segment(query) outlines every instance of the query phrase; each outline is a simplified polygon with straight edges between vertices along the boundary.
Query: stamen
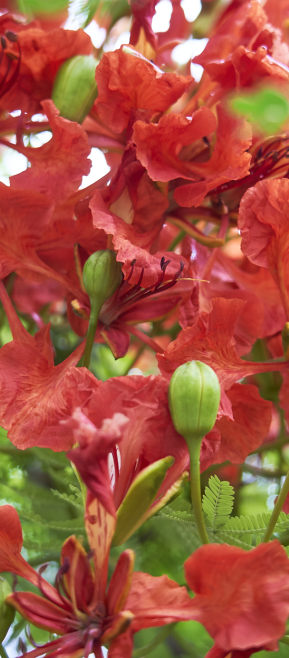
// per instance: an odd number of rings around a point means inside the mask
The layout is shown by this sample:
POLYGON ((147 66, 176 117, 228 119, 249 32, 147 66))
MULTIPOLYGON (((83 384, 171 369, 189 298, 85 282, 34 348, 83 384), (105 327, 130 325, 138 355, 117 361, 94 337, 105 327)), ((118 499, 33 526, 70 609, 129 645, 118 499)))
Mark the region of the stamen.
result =
MULTIPOLYGON (((127 297, 131 298, 135 293, 139 292, 141 285, 144 273, 144 268, 143 266, 139 279, 138 283, 132 287, 129 291, 120 296, 120 300, 124 300, 127 297)), ((128 279, 126 282, 123 283, 127 283, 128 279)))
POLYGON ((25 643, 24 642, 20 636, 18 643, 18 652, 22 651, 22 654, 25 654, 27 651, 27 647, 25 643))
POLYGON ((0 96, 5 95, 11 88, 14 84, 18 76, 20 68, 21 56, 21 50, 17 34, 9 30, 5 31, 5 36, 1 35, 0 37, 0 41, 2 49, 0 57, 0 66, 1 66, 3 59, 4 52, 8 61, 6 71, 1 81, 0 86, 0 96), (6 52, 8 46, 7 39, 10 43, 17 43, 18 55, 11 52, 6 52), (13 60, 17 62, 15 69, 10 78, 9 77, 10 72, 13 60))
MULTIPOLYGON (((44 565, 38 570, 40 571, 36 572, 38 573, 38 587, 45 598, 54 604, 56 604, 56 601, 43 587, 42 581, 41 570, 44 566, 45 566, 46 569, 46 565, 44 565)), ((58 590, 57 591, 58 595, 59 594, 60 598, 64 605, 64 607, 68 610, 72 609, 71 608, 69 601, 68 601, 62 597, 58 590)), ((57 606, 58 604, 60 607, 60 602, 57 602, 57 606)))
POLYGON ((25 628, 25 634, 30 644, 36 648, 40 648, 42 646, 38 644, 37 644, 33 638, 31 633, 30 628, 31 627, 27 626, 25 628))
POLYGON ((45 563, 38 568, 38 572, 41 576, 44 573, 48 566, 48 563, 45 563))
POLYGON ((94 639, 92 638, 90 638, 87 643, 86 642, 85 649, 84 658, 89 658, 89 657, 92 652, 94 639))
MULTIPOLYGON (((250 185, 254 184, 266 177, 281 171, 286 167, 285 163, 276 168, 276 165, 284 158, 288 159, 288 136, 284 138, 278 138, 263 148, 261 145, 254 159, 248 175, 241 179, 234 181, 230 181, 221 185, 210 192, 208 196, 214 196, 223 192, 242 186, 250 181, 250 185), (286 146, 279 148, 271 149, 276 144, 280 144, 280 141, 287 142, 286 146)), ((289 170, 288 170, 283 173, 283 177, 288 177, 289 170)))
POLYGON ((5 34, 7 38, 10 42, 14 43, 18 41, 18 37, 17 34, 9 30, 8 29, 5 33, 5 34))
POLYGON ((69 571, 70 565, 69 561, 67 557, 66 558, 65 556, 63 565, 60 567, 56 575, 55 582, 55 587, 61 599, 65 605, 70 607, 69 601, 66 600, 70 598, 66 587, 65 582, 63 578, 63 575, 69 571), (61 588, 62 588, 64 595, 64 597, 61 592, 61 588))

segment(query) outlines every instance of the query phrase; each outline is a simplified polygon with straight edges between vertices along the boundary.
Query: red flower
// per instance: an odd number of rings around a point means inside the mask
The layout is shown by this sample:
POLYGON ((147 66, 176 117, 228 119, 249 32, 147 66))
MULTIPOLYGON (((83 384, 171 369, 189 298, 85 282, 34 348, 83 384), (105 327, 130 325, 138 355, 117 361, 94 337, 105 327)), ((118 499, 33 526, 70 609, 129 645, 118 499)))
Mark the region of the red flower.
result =
POLYGON ((110 129, 117 133, 121 133, 128 125, 132 113, 138 110, 148 118, 165 111, 182 95, 192 81, 191 76, 184 77, 173 73, 164 72, 131 48, 131 55, 125 48, 104 54, 96 70, 96 80, 98 87, 98 97, 94 105, 100 117, 110 129))
MULTIPOLYGON (((220 252, 217 257, 218 261, 231 276, 233 286, 238 285, 240 290, 250 294, 252 301, 250 305, 251 311, 251 323, 260 328, 257 337, 262 338, 275 334, 282 329, 285 323, 285 315, 279 290, 271 274, 263 267, 256 267, 249 270, 248 265, 248 261, 244 260, 239 268, 233 261, 220 252), (252 306, 255 302, 254 312, 252 314, 252 306), (261 311, 259 315, 258 309, 261 311), (263 310, 260 309, 260 304, 263 310)), ((250 339, 250 333, 255 333, 253 327, 247 325, 245 333, 250 339)))
POLYGON ((241 201, 239 215, 238 224, 242 237, 242 250, 249 260, 259 266, 268 268, 279 288, 287 320, 289 320, 289 275, 288 270, 289 248, 288 227, 289 205, 288 201, 289 183, 288 179, 277 179, 260 182, 246 192, 241 201))
POLYGON ((151 44, 152 48, 156 50, 158 38, 152 29, 152 20, 155 13, 155 7, 158 0, 130 0, 131 7, 133 15, 133 21, 131 29, 130 42, 132 45, 136 45, 139 38, 141 29, 143 28, 147 41, 151 44))
POLYGON ((74 462, 91 493, 99 498, 102 490, 102 503, 110 513, 115 513, 121 504, 135 478, 150 465, 168 456, 174 457, 174 464, 170 467, 154 501, 151 508, 151 514, 164 504, 165 500, 173 495, 175 483, 188 468, 189 462, 188 451, 185 442, 174 429, 169 412, 167 398, 167 384, 162 377, 129 376, 112 378, 103 383, 98 381, 98 386, 83 410, 85 414, 76 413, 73 420, 66 422, 67 429, 71 427, 75 442, 79 441, 79 446, 68 453, 68 457, 74 462), (107 475, 107 457, 112 454, 114 467, 112 485, 107 475), (129 420, 125 425, 123 415, 129 420))
POLYGON ((203 52, 193 59, 194 63, 201 65, 205 70, 201 85, 195 96, 188 104, 186 111, 191 111, 196 108, 199 100, 207 101, 210 106, 219 101, 232 88, 250 87, 266 80, 270 81, 275 79, 287 80, 288 50, 287 44, 280 41, 280 32, 270 25, 266 14, 258 1, 251 2, 241 2, 239 6, 232 7, 232 2, 220 18, 216 31, 209 40, 203 52))
POLYGON ((241 310, 234 332, 234 338, 236 342, 236 351, 239 357, 249 353, 257 338, 262 338, 276 333, 283 328, 285 321, 285 316, 278 288, 269 272, 263 268, 251 266, 244 256, 239 264, 220 250, 215 249, 213 253, 207 248, 188 238, 183 243, 183 253, 187 259, 191 258, 189 271, 192 278, 196 280, 190 299, 187 299, 181 304, 179 322, 182 328, 192 325, 200 312, 211 312, 211 299, 218 297, 242 300, 246 303, 241 310))
POLYGON ((156 578, 144 573, 133 573, 134 555, 130 549, 121 554, 107 590, 106 590, 108 555, 115 524, 113 517, 108 514, 98 501, 94 500, 89 509, 90 515, 86 521, 87 532, 93 560, 94 572, 91 566, 89 557, 82 546, 74 536, 67 539, 63 546, 61 556, 61 566, 56 577, 56 589, 49 584, 21 557, 22 539, 21 525, 17 513, 12 506, 6 505, 0 508, 0 571, 9 571, 23 577, 39 587, 42 597, 30 592, 15 592, 7 597, 6 601, 20 612, 25 619, 37 626, 61 636, 26 654, 32 658, 39 656, 55 656, 64 655, 68 658, 80 658, 83 654, 88 657, 92 651, 96 658, 102 657, 101 645, 110 644, 109 657, 116 658, 121 648, 123 658, 130 658, 133 646, 133 634, 142 628, 165 625, 177 620, 188 620, 192 618, 192 603, 185 588, 164 576, 156 578))
POLYGON ((174 197, 179 205, 184 207, 199 206, 208 192, 225 181, 242 178, 248 173, 248 168, 251 157, 247 151, 251 144, 251 129, 248 123, 229 114, 224 107, 218 105, 218 125, 216 133, 216 142, 211 156, 210 144, 201 140, 216 131, 216 120, 214 115, 208 108, 203 106, 193 114, 192 118, 187 118, 180 114, 171 114, 163 116, 157 124, 146 124, 142 121, 137 121, 134 125, 133 140, 137 148, 137 157, 146 168, 151 180, 170 181, 174 179, 185 179, 195 181, 186 185, 182 185, 175 190, 174 197))
POLYGON ((13 308, 4 288, 1 283, 0 296, 9 319, 14 340, 0 348, 0 388, 1 392, 0 407, 1 424, 8 432, 8 436, 14 445, 22 449, 33 446, 48 447, 56 451, 68 450, 73 445, 73 437, 64 425, 59 425, 59 421, 70 417, 74 408, 81 406, 91 396, 92 388, 98 384, 93 375, 85 368, 75 368, 84 351, 84 344, 80 345, 71 355, 58 366, 54 366, 52 348, 49 333, 50 325, 46 326, 33 337, 25 330, 13 308))
MULTIPOLYGON (((87 301, 87 295, 82 291, 76 274, 73 256, 73 239, 79 235, 81 222, 69 222, 69 238, 65 233, 60 236, 56 228, 53 224, 52 217, 53 209, 52 200, 47 196, 33 190, 13 190, 0 182, 0 278, 4 278, 13 271, 20 272, 22 276, 36 274, 36 279, 43 277, 53 279, 83 301, 87 301), (69 260, 69 267, 75 270, 64 275, 65 263, 60 259, 64 253, 67 258, 67 251, 62 248, 70 244, 69 260), (50 238, 43 243, 46 228, 50 238), (45 246, 49 255, 45 251, 45 246)), ((93 229, 90 225, 89 234, 93 234, 93 229)), ((67 232, 67 227, 64 221, 65 228, 67 232)))
MULTIPOLYGON (((10 177, 11 188, 39 191, 50 196, 56 205, 64 203, 72 193, 76 191, 81 183, 83 176, 88 175, 92 163, 88 158, 90 150, 86 133, 78 123, 69 121, 59 116, 59 112, 51 100, 46 100, 41 103, 44 112, 46 113, 53 136, 47 143, 38 148, 25 147, 18 144, 14 146, 9 143, 7 145, 26 156, 31 163, 31 167, 19 174, 10 177)), ((2 143, 7 143, 2 139, 2 143)))
MULTIPOLYGON (((116 358, 124 356, 128 351, 130 340, 129 334, 134 335, 156 351, 160 351, 160 346, 144 332, 134 326, 139 323, 157 320, 162 318, 173 310, 183 297, 188 297, 193 282, 186 280, 182 282, 181 277, 184 265, 180 260, 179 268, 170 279, 167 273, 167 269, 172 259, 165 260, 165 256, 162 256, 159 265, 158 279, 154 282, 154 273, 139 267, 138 261, 132 261, 128 280, 124 280, 116 292, 103 306, 100 312, 97 330, 95 336, 95 342, 101 342, 106 341, 116 358), (152 284, 145 287, 143 280, 147 280, 152 279, 152 284), (131 283, 135 278, 135 269, 138 273, 138 278, 135 284, 131 283)), ((88 305, 81 304, 69 295, 67 311, 68 318, 74 331, 81 336, 85 336, 88 328, 90 309, 88 305), (76 314, 81 315, 84 319, 77 317, 76 314)), ((156 253, 154 260, 161 255, 156 253)))
POLYGON ((235 463, 241 463, 251 451, 257 448, 268 433, 271 419, 271 403, 260 398, 256 388, 235 383, 244 377, 255 373, 287 369, 289 362, 279 363, 258 363, 242 360, 237 355, 233 335, 243 302, 237 299, 228 300, 221 298, 211 299, 212 309, 210 313, 201 313, 196 322, 191 326, 181 331, 177 339, 171 343, 163 355, 158 355, 159 366, 164 376, 169 378, 178 366, 191 360, 199 360, 207 364, 214 369, 218 376, 221 387, 221 402, 215 427, 212 432, 207 435, 203 446, 204 450, 203 459, 205 464, 218 462, 228 458, 235 463), (221 439, 221 446, 210 443, 221 439), (248 414, 246 408, 251 409, 248 414))
POLYGON ((200 548, 185 561, 185 573, 187 582, 196 595, 193 600, 197 613, 196 619, 202 623, 216 642, 216 647, 209 652, 210 658, 221 658, 231 651, 239 658, 248 658, 246 652, 264 648, 277 648, 276 642, 286 631, 286 621, 289 614, 289 562, 284 548, 276 540, 268 544, 262 544, 248 552, 238 548, 226 545, 207 545, 200 548))
POLYGON ((169 377, 179 365, 193 359, 202 361, 214 369, 218 376, 222 389, 227 390, 237 381, 248 375, 288 368, 287 362, 281 363, 261 363, 245 361, 237 356, 235 348, 234 332, 237 321, 244 302, 237 299, 225 299, 220 297, 211 300, 212 309, 210 313, 201 313, 197 320, 192 326, 182 330, 177 339, 170 344, 164 355, 158 355, 159 366, 164 376, 169 377))
POLYGON ((18 36, 18 44, 13 44, 12 53, 19 57, 18 47, 19 43, 21 54, 20 71, 12 88, 1 98, 1 109, 9 112, 20 109, 32 115, 40 111, 40 102, 45 99, 50 98, 53 84, 56 74, 62 63, 66 60, 76 55, 91 55, 92 46, 90 37, 82 30, 68 30, 60 28, 47 32, 34 25, 26 27, 15 22, 11 28, 18 36))
POLYGON ((180 267, 181 258, 173 252, 166 252, 150 253, 151 246, 160 230, 163 219, 162 215, 167 203, 162 195, 151 188, 147 196, 147 179, 142 179, 144 183, 144 189, 140 184, 141 198, 143 202, 139 216, 135 212, 133 223, 125 221, 131 219, 128 214, 123 218, 118 216, 108 209, 99 191, 95 193, 89 205, 91 209, 94 228, 103 230, 112 237, 114 248, 117 253, 117 261, 124 263, 122 270, 126 279, 130 276, 130 283, 137 284, 144 268, 141 281, 144 287, 156 285, 159 279, 160 262, 162 257, 170 261, 166 269, 166 277, 172 279, 180 267), (154 223, 148 223, 149 230, 146 230, 148 213, 151 207, 150 203, 157 204, 156 208, 151 209, 154 219, 154 223), (131 264, 132 260, 135 264, 133 274, 131 270, 131 264))

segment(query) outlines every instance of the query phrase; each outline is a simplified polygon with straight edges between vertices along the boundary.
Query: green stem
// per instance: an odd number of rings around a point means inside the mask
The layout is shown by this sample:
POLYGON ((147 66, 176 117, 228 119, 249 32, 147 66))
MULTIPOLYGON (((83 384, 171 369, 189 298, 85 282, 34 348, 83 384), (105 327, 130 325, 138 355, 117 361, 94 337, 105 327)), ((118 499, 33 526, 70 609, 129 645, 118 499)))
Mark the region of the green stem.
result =
POLYGON ((174 251, 174 250, 176 247, 186 235, 186 232, 183 230, 181 230, 171 243, 169 247, 168 246, 168 251, 174 251))
POLYGON ((6 653, 5 649, 1 643, 0 648, 0 654, 1 658, 9 658, 7 653, 6 653))
POLYGON ((263 444, 252 453, 249 454, 260 454, 267 451, 274 450, 278 448, 280 448, 288 444, 289 442, 289 436, 281 437, 276 441, 269 442, 263 444))
POLYGON ((191 498, 195 520, 196 524, 202 544, 210 544, 204 520, 202 508, 201 493, 200 470, 200 458, 201 442, 195 439, 191 439, 189 448, 190 460, 190 476, 191 498))
POLYGON ((163 642, 170 633, 175 626, 177 622, 174 622, 164 627, 157 635, 157 636, 146 645, 140 648, 133 651, 132 658, 141 658, 151 652, 155 648, 162 642, 163 642))
POLYGON ((289 470, 288 472, 283 485, 271 515, 265 534, 262 541, 264 542, 268 542, 272 535, 279 516, 286 498, 289 491, 289 470))
POLYGON ((97 327, 99 313, 101 308, 97 305, 95 308, 91 307, 91 312, 86 340, 86 344, 83 359, 83 366, 89 369, 90 359, 96 331, 97 327))
POLYGON ((252 474, 253 476, 260 477, 267 479, 277 479, 286 475, 286 470, 279 469, 273 470, 265 469, 257 467, 251 466, 248 464, 243 464, 242 467, 243 471, 252 474))

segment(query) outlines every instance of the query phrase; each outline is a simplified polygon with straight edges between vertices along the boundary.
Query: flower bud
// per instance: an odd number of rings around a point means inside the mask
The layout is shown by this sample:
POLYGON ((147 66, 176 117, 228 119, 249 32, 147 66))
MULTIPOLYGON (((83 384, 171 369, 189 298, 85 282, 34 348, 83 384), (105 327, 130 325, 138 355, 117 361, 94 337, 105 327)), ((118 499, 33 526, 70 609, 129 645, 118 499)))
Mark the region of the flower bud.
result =
POLYGON ((60 112, 61 116, 72 121, 76 121, 81 124, 91 109, 98 93, 95 77, 95 70, 98 62, 93 57, 80 55, 67 59, 58 70, 54 83, 52 93, 52 100, 60 112))
POLYGON ((189 447, 192 441, 198 440, 199 441, 212 429, 216 420, 220 399, 220 387, 218 378, 215 372, 207 365, 199 361, 192 361, 178 367, 171 378, 168 395, 170 411, 173 424, 178 433, 184 437, 189 447))
POLYGON ((110 298, 118 288, 122 281, 121 263, 117 262, 114 252, 107 250, 100 250, 91 255, 86 262, 83 269, 83 281, 84 287, 90 299, 92 308, 97 307, 97 313, 106 300, 110 298))
POLYGON ((12 591, 10 586, 6 580, 0 577, 0 643, 1 645, 5 638, 10 626, 13 622, 15 614, 15 609, 5 603, 5 599, 12 591))

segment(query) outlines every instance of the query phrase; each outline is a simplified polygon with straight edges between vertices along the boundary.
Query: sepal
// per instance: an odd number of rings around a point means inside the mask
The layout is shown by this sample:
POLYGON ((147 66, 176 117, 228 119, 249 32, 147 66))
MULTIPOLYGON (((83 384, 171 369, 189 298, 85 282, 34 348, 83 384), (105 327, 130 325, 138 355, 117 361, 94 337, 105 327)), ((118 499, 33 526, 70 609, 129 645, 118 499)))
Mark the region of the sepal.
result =
POLYGON ((143 524, 147 517, 147 512, 155 500, 156 496, 169 468, 173 465, 174 461, 173 457, 168 456, 153 463, 141 471, 132 484, 127 493, 117 512, 117 523, 115 532, 111 546, 117 546, 122 544, 143 524))

